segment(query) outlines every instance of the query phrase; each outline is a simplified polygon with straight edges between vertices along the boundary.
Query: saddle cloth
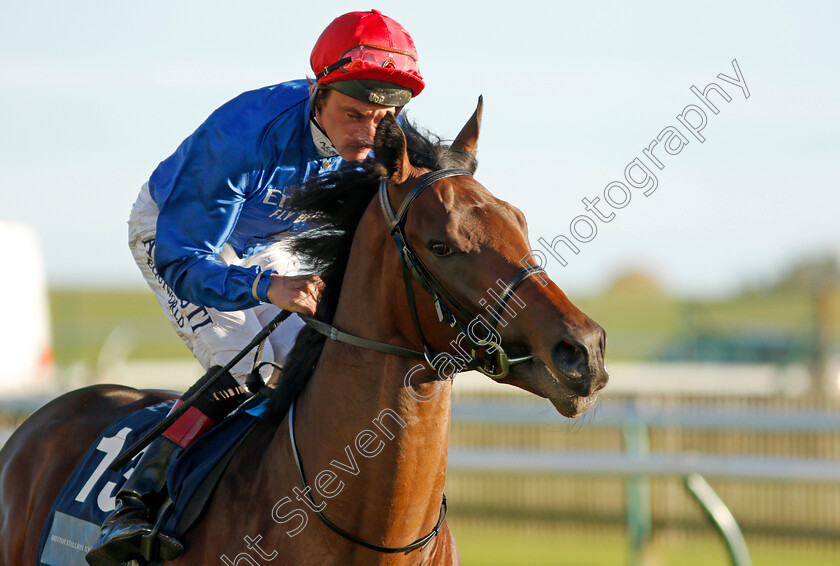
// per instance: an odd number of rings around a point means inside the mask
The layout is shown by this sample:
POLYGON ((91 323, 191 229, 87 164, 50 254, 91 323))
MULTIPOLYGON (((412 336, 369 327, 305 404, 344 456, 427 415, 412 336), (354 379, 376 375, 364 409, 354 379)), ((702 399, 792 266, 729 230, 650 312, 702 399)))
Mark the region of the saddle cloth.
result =
MULTIPOLYGON (((116 506, 115 496, 130 475, 140 457, 136 457, 117 473, 107 469, 122 450, 129 447, 169 413, 175 401, 169 401, 148 407, 117 420, 104 431, 88 450, 60 491, 41 533, 38 550, 39 566, 87 566, 85 555, 93 543, 98 539, 102 522, 116 506)), ((193 524, 200 514, 222 472, 238 446, 266 410, 267 402, 249 402, 194 442, 171 464, 167 474, 167 484, 172 503, 160 518, 162 531, 179 537, 193 524)))

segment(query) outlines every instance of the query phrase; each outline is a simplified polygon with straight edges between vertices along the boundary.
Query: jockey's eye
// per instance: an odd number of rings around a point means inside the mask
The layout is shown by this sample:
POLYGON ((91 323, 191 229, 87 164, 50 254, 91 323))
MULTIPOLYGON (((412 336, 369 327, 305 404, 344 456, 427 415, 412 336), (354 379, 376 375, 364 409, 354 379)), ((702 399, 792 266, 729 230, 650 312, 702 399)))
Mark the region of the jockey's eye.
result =
POLYGON ((452 254, 454 252, 447 245, 441 242, 432 242, 429 247, 434 254, 439 257, 444 257, 452 254))

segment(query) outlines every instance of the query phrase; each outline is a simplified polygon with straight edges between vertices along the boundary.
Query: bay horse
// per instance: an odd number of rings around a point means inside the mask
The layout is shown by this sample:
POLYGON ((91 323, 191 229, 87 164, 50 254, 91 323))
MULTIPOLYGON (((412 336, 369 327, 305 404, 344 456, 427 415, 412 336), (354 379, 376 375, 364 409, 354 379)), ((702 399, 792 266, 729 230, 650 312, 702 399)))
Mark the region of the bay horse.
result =
MULTIPOLYGON (((304 328, 286 362, 269 415, 246 437, 225 470, 200 522, 183 536, 186 552, 171 562, 175 565, 459 565, 455 540, 445 521, 445 480, 452 380, 466 349, 473 365, 501 383, 513 385, 550 400, 561 414, 573 418, 589 408, 608 378, 604 365, 605 334, 602 328, 580 311, 540 269, 521 264, 530 253, 525 218, 519 210, 494 196, 473 178, 481 112, 479 107, 450 146, 387 115, 380 123, 374 139, 375 166, 343 170, 308 182, 292 203, 315 227, 296 240, 295 251, 325 279, 326 287, 315 318, 333 325, 328 329, 304 328), (484 339, 475 335, 476 321, 484 322, 484 339), (350 342, 328 339, 318 330, 350 342)), ((108 423, 130 412, 174 396, 110 385, 84 388, 54 399, 20 426, 0 453, 0 566, 35 564, 38 539, 52 502, 77 461, 108 423)))

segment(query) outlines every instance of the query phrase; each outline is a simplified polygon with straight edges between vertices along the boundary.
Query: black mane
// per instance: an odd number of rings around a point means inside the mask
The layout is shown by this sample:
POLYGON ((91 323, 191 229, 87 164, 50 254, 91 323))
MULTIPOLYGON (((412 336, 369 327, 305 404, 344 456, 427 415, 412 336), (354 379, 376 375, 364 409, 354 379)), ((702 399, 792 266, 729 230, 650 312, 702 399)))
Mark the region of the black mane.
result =
MULTIPOLYGON (((375 163, 369 160, 358 166, 346 167, 309 180, 290 197, 288 207, 305 215, 311 228, 293 239, 291 249, 308 271, 319 274, 325 284, 325 289, 317 309, 316 318, 330 323, 334 316, 356 228, 365 210, 378 191, 380 172, 375 163)), ((326 342, 326 337, 308 327, 303 327, 285 362, 280 380, 271 408, 271 416, 277 420, 285 416, 291 403, 303 391, 313 372, 326 342)), ((448 147, 436 135, 421 131, 406 120, 400 124, 405 134, 410 162, 416 167, 434 170, 449 168, 462 168, 474 172, 477 164, 475 157, 469 153, 448 147)))

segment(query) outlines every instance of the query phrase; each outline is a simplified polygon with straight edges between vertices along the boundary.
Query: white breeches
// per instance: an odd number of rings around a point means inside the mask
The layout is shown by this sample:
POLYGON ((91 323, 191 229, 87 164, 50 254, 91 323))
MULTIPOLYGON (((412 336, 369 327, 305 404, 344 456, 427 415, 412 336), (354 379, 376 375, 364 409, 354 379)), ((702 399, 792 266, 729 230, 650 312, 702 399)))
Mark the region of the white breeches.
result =
MULTIPOLYGON (((263 304, 242 311, 221 311, 208 307, 198 306, 177 297, 157 272, 154 261, 154 250, 158 207, 149 194, 148 184, 144 184, 132 209, 129 221, 129 242, 133 257, 175 331, 205 369, 217 365, 224 366, 251 341, 258 332, 281 311, 273 304, 263 304)), ((217 256, 225 264, 247 267, 258 265, 266 269, 273 269, 282 275, 294 275, 300 269, 297 262, 281 241, 250 257, 240 260, 229 245, 217 256)), ((282 363, 304 323, 297 315, 293 315, 271 334, 262 352, 261 361, 282 363)), ((255 348, 230 371, 241 385, 254 365, 255 348)), ((271 373, 269 367, 263 369, 262 374, 266 379, 271 373)))

